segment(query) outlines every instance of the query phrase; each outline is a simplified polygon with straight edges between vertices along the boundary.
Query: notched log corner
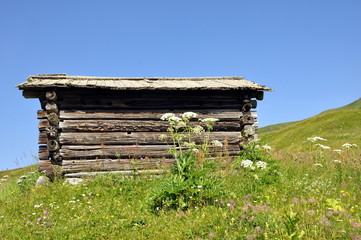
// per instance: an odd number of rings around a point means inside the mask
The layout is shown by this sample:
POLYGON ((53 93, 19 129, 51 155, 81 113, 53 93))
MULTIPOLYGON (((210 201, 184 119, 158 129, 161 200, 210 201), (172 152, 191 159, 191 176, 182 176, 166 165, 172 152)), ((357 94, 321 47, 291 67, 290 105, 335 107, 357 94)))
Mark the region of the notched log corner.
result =
POLYGON ((51 113, 47 115, 47 118, 49 122, 52 126, 56 126, 58 125, 60 120, 59 119, 58 115, 55 113, 51 113))
POLYGON ((254 117, 250 115, 245 115, 241 117, 240 120, 240 124, 241 126, 246 125, 252 125, 254 122, 254 117))
POLYGON ((50 152, 58 151, 60 148, 60 143, 59 145, 58 141, 54 140, 49 140, 47 143, 47 150, 50 152))
POLYGON ((52 101, 56 101, 58 98, 57 93, 54 91, 47 91, 45 96, 47 100, 52 101))
POLYGON ((48 138, 56 138, 58 135, 58 129, 54 126, 49 126, 48 128, 47 126, 45 130, 48 138))

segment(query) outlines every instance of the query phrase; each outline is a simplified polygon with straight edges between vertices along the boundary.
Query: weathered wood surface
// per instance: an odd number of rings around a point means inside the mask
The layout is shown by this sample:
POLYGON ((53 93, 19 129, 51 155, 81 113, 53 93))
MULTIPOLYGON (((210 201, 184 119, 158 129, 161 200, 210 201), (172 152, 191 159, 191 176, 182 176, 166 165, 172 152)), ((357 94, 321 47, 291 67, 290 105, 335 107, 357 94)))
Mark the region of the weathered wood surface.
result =
POLYGON ((48 170, 52 168, 52 164, 50 160, 40 160, 39 163, 39 169, 40 173, 42 171, 48 170))
MULTIPOLYGON (((58 100, 57 102, 59 109, 66 110, 76 109, 80 110, 87 109, 172 109, 174 108, 189 109, 226 108, 241 108, 244 104, 241 99, 228 99, 206 98, 205 99, 199 98, 187 98, 183 99, 167 98, 115 98, 110 97, 96 98, 87 98, 67 98, 62 100, 58 100)), ((257 100, 250 100, 248 104, 250 108, 256 108, 257 104, 257 100)), ((47 103, 47 100, 41 101, 43 109, 47 103)))
POLYGON ((255 126, 251 125, 245 125, 242 131, 242 135, 247 137, 248 136, 252 136, 256 134, 256 130, 255 126))
POLYGON ((58 125, 60 120, 59 119, 58 115, 55 113, 51 113, 47 115, 47 118, 51 126, 56 126, 58 125))
MULTIPOLYGON (((59 127, 62 132, 89 132, 93 131, 108 132, 112 132, 116 131, 119 132, 138 131, 145 132, 143 131, 156 132, 166 132, 170 124, 166 121, 156 120, 158 121, 150 120, 145 120, 141 121, 137 120, 99 120, 65 120, 59 123, 59 127)), ((223 121, 221 122, 217 122, 213 124, 213 131, 240 131, 240 125, 238 121, 223 121)), ((44 131, 50 127, 50 123, 46 120, 40 120, 39 125, 39 130, 44 131)), ((199 125, 206 127, 206 124, 197 122, 190 124, 194 126, 199 125)))
POLYGON ((90 171, 102 171, 127 170, 150 169, 166 167, 176 162, 174 159, 157 158, 155 159, 132 160, 126 159, 98 159, 76 160, 64 160, 62 163, 63 171, 68 173, 71 172, 75 172, 87 170, 90 171))
POLYGON ((58 150, 60 149, 60 145, 58 141, 54 140, 48 140, 47 143, 47 148, 49 152, 59 151, 58 150))
MULTIPOLYGON (((103 109, 96 110, 76 111, 73 110, 65 111, 60 111, 59 116, 61 120, 69 119, 73 120, 78 119, 105 119, 128 120, 159 120, 163 114, 170 112, 174 113, 178 116, 184 112, 184 110, 177 109, 155 110, 146 111, 142 110, 121 110, 123 111, 115 110, 107 111, 103 109)), ((198 116, 196 120, 199 118, 216 118, 222 121, 235 121, 244 115, 250 115, 254 118, 257 118, 257 111, 252 111, 245 113, 240 112, 239 109, 205 109, 191 110, 193 109, 187 111, 197 112, 198 116)), ((47 115, 45 111, 39 110, 37 114, 37 119, 46 119, 47 115)))
MULTIPOLYGON (((50 123, 46 120, 45 119, 46 123, 47 126, 41 129, 41 130, 45 129, 45 131, 49 139, 52 139, 57 137, 58 135, 58 129, 54 126, 50 126, 50 123)), ((40 130, 40 127, 39 128, 40 130)))
MULTIPOLYGON (((59 151, 59 155, 61 156, 61 160, 68 159, 93 158, 99 157, 118 158, 126 158, 130 159, 135 158, 142 158, 148 157, 152 158, 157 157, 167 157, 171 158, 173 155, 166 151, 173 147, 166 145, 112 145, 108 146, 100 145, 64 145, 59 151)), ((232 145, 228 145, 226 150, 222 147, 210 147, 210 153, 220 153, 227 150, 230 155, 236 155, 239 150, 239 144, 234 144, 232 145)), ((39 147, 39 160, 48 160, 49 156, 49 150, 45 147, 39 147)))
POLYGON ((242 116, 240 119, 240 125, 250 125, 255 123, 253 122, 255 122, 253 117, 250 115, 244 115, 246 116, 242 116))
MULTIPOLYGON (((159 139, 160 134, 165 134, 169 137, 165 140, 172 143, 172 140, 167 132, 100 132, 63 132, 59 134, 59 142, 63 145, 98 145, 102 144, 107 145, 118 145, 141 144, 150 144, 154 145, 161 144, 165 144, 165 142, 159 139)), ((240 132, 210 132, 210 139, 222 141, 226 139, 229 144, 236 144, 239 140, 240 132)), ((46 144, 48 139, 46 133, 39 133, 39 144, 46 144)), ((201 134, 194 137, 194 141, 199 142, 203 142, 207 134, 201 134)))
POLYGON ((47 92, 46 92, 45 96, 47 100, 51 101, 55 101, 59 98, 58 97, 55 91, 49 91, 47 92))
POLYGON ((48 102, 47 104, 46 102, 45 109, 47 113, 58 113, 59 109, 58 111, 58 107, 56 103, 52 102, 48 102))
MULTIPOLYGON (((138 159, 147 157, 151 158, 158 157, 166 157, 170 158, 174 155, 166 151, 174 147, 166 145, 127 145, 129 146, 119 145, 105 146, 97 145, 93 146, 73 145, 64 145, 60 150, 60 154, 62 155, 63 159, 82 158, 108 157, 111 158, 126 158, 131 159, 136 158, 138 159)), ((239 145, 228 145, 227 151, 232 155, 239 152, 239 145)), ((220 147, 214 148, 210 147, 209 151, 213 153, 220 153, 225 150, 220 147)), ((182 149, 186 151, 186 148, 182 149)))

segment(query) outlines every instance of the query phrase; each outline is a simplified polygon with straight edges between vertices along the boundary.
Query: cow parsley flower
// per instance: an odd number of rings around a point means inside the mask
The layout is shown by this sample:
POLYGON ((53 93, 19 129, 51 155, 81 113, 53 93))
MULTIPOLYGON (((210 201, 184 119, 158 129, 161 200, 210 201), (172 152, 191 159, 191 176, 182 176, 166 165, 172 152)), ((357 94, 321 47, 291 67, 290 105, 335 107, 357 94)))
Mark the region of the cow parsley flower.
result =
POLYGON ((267 163, 263 161, 260 161, 256 162, 256 164, 257 168, 261 169, 265 169, 267 167, 267 163))
POLYGON ((315 136, 316 137, 308 138, 306 139, 311 142, 316 142, 318 140, 324 141, 328 140, 321 137, 315 136))
POLYGON ((344 148, 351 148, 353 145, 349 143, 346 143, 341 146, 344 148))
POLYGON ((218 147, 223 147, 222 141, 221 143, 219 140, 212 140, 211 143, 213 146, 218 147))
POLYGON ((329 148, 331 147, 327 146, 320 144, 315 144, 318 146, 323 149, 331 149, 329 148))
POLYGON ((196 126, 192 128, 192 132, 196 134, 199 134, 205 131, 203 127, 201 126, 196 126))
POLYGON ((182 118, 185 119, 189 119, 196 118, 198 115, 196 113, 192 112, 186 112, 182 114, 182 118))
POLYGON ((168 118, 168 121, 175 123, 181 122, 183 120, 181 118, 174 116, 172 116, 168 118))
POLYGON ((162 115, 160 119, 163 120, 169 120, 170 118, 175 116, 175 114, 173 113, 164 113, 166 114, 162 115))
POLYGON ((254 166, 252 161, 247 159, 246 160, 242 160, 240 164, 243 168, 249 168, 253 170, 255 169, 255 166, 254 166))
POLYGON ((263 145, 262 148, 266 150, 272 150, 272 147, 266 144, 267 145, 263 145))

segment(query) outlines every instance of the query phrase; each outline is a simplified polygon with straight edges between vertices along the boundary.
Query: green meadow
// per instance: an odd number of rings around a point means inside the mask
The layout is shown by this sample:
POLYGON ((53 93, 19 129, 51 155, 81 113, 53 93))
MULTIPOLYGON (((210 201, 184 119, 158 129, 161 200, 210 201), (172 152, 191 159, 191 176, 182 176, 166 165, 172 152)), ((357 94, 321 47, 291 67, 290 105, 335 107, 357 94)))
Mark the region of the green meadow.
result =
POLYGON ((340 109, 336 111, 329 111, 308 119, 291 124, 283 128, 262 133, 260 144, 247 146, 236 158, 227 157, 226 150, 223 156, 206 161, 198 156, 190 154, 183 156, 182 161, 170 172, 161 176, 145 175, 122 176, 114 174, 97 176, 77 185, 66 184, 59 176, 49 185, 35 188, 35 183, 40 174, 36 165, 20 169, 0 172, 0 239, 273 239, 361 239, 361 193, 360 189, 361 175, 361 109, 340 109))

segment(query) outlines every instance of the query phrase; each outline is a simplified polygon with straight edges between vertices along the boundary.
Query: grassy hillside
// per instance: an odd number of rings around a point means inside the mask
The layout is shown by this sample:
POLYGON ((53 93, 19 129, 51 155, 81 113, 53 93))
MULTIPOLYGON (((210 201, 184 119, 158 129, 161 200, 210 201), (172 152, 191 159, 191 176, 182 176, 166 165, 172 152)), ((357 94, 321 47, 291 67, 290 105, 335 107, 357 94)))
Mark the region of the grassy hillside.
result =
POLYGON ((350 110, 354 110, 352 109, 357 110, 355 109, 361 110, 361 98, 349 104, 342 107, 338 108, 331 109, 323 112, 321 113, 326 113, 335 111, 350 110))
MULTIPOLYGON (((258 133, 261 134, 282 129, 288 127, 292 125, 301 122, 299 121, 293 121, 295 122, 290 122, 282 123, 271 125, 264 127, 258 129, 258 133)), ((351 110, 360 110, 361 108, 361 99, 360 99, 342 107, 333 109, 327 110, 319 114, 322 114, 336 111, 351 110)))
POLYGON ((319 136, 327 139, 323 144, 335 148, 341 148, 341 145, 347 142, 351 143, 355 143, 361 146, 361 110, 340 110, 321 114, 299 122, 287 127, 276 131, 260 134, 261 138, 264 140, 270 145, 278 149, 287 150, 287 151, 300 150, 307 142, 307 138, 317 136, 319 136))
POLYGON ((261 134, 268 132, 276 131, 287 127, 299 122, 300 121, 293 121, 295 122, 290 122, 275 124, 264 127, 258 129, 258 133, 261 134))

